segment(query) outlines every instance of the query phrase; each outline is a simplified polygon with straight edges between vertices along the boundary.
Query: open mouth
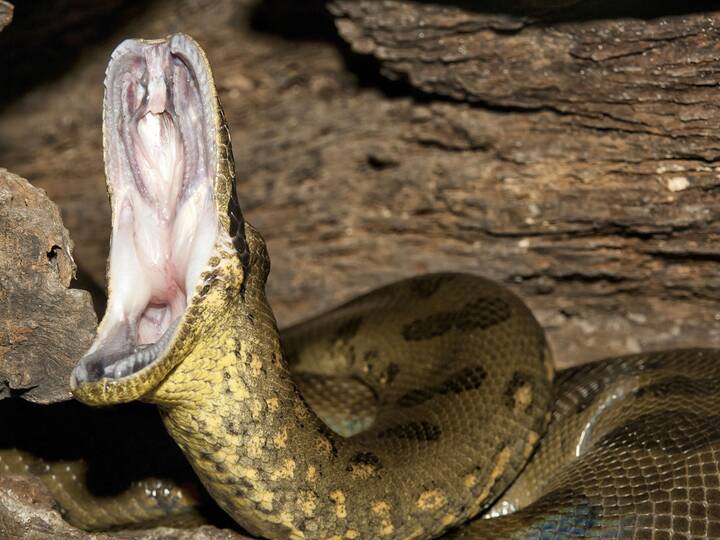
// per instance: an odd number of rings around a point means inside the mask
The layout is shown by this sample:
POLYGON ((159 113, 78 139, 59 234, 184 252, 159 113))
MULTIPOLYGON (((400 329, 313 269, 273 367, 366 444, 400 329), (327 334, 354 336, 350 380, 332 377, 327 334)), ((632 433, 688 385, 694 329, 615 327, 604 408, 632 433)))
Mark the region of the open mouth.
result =
POLYGON ((149 366, 160 357, 170 342, 189 303, 196 284, 214 248, 218 230, 214 191, 214 177, 218 159, 217 152, 214 93, 211 76, 202 52, 190 38, 179 34, 162 41, 127 40, 115 50, 107 70, 105 85, 104 124, 105 164, 113 218, 108 276, 109 286, 108 307, 93 344, 74 370, 70 385, 131 376, 149 366))

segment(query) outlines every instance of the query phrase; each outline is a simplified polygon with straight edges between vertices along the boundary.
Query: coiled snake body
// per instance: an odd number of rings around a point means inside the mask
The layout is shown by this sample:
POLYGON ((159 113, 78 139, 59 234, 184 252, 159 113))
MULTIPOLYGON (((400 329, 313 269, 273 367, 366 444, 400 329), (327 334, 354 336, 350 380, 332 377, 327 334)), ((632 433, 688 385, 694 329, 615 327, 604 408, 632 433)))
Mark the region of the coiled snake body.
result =
MULTIPOLYGON (((203 52, 188 36, 174 35, 165 40, 124 42, 114 53, 107 73, 104 127, 106 168, 113 212, 109 305, 94 344, 73 372, 71 386, 77 399, 91 405, 103 405, 139 400, 157 404, 164 423, 210 494, 231 517, 253 535, 274 539, 364 539, 631 538, 720 538, 720 404, 718 351, 678 350, 612 359, 561 373, 555 383, 550 353, 541 328, 521 301, 499 285, 468 274, 436 274, 416 277, 383 287, 279 335, 264 290, 270 262, 261 236, 243 219, 235 196, 235 178, 229 136, 203 52)), ((156 511, 172 517, 187 510, 169 503, 156 511)), ((94 528, 113 524, 77 520, 78 524, 94 528)))

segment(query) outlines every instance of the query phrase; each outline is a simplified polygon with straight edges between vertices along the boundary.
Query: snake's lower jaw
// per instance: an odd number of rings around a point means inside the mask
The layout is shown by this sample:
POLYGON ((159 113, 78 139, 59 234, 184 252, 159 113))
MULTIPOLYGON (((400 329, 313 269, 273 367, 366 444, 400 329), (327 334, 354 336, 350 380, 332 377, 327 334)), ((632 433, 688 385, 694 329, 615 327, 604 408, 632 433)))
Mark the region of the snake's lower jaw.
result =
POLYGON ((143 384, 132 388, 121 384, 114 391, 112 381, 121 383, 128 377, 139 374, 147 369, 156 371, 160 380, 165 373, 159 373, 159 367, 156 363, 169 350, 181 319, 177 319, 167 329, 161 338, 152 344, 137 346, 128 345, 119 352, 109 352, 101 348, 82 357, 71 374, 70 387, 77 398, 90 404, 105 404, 132 401, 140 398, 153 386, 148 384, 152 377, 142 377, 143 384), (97 383, 100 383, 102 390, 98 396, 97 383))
POLYGON ((137 399, 162 377, 172 366, 170 361, 159 361, 169 356, 184 315, 196 294, 201 277, 220 237, 217 192, 227 192, 226 186, 216 186, 218 159, 218 106, 211 75, 203 53, 193 40, 181 33, 162 41, 127 40, 114 51, 106 76, 104 135, 106 172, 113 216, 113 228, 108 271, 109 293, 108 307, 93 344, 73 372, 70 383, 76 397, 82 401, 107 403, 137 399), (114 384, 129 379, 148 381, 143 384, 114 384))

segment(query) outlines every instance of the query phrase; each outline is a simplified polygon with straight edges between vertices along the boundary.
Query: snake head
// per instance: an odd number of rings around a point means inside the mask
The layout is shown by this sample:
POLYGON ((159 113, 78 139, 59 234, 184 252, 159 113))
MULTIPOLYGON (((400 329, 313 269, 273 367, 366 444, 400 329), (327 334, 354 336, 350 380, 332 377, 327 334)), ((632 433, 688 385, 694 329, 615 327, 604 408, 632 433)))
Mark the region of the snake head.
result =
POLYGON ((197 43, 187 35, 176 34, 160 40, 126 40, 114 50, 106 72, 103 123, 105 169, 112 214, 112 230, 108 271, 108 306, 93 343, 72 372, 70 384, 74 397, 89 404, 109 404, 140 399, 156 386, 192 347, 197 334, 198 320, 207 320, 206 300, 221 281, 243 281, 249 260, 244 221, 235 194, 235 173, 230 138, 206 56, 197 43))

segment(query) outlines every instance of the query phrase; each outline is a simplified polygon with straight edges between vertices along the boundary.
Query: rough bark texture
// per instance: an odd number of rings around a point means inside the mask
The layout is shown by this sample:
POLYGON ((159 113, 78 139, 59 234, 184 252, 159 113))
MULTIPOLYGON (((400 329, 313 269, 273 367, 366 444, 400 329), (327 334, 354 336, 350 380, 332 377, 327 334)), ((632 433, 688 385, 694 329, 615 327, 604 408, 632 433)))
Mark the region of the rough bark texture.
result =
POLYGON ((88 292, 68 288, 76 268, 71 255, 73 245, 67 231, 62 224, 59 211, 43 192, 16 175, 0 168, 0 398, 11 396, 13 392, 30 401, 48 403, 70 398, 68 383, 71 370, 75 362, 89 346, 95 329, 96 319, 88 292))
POLYGON ((720 13, 711 12, 632 18, 594 4, 599 16, 512 14, 424 2, 333 2, 340 33, 361 53, 375 55, 379 63, 349 53, 336 39, 331 22, 317 3, 180 1, 154 3, 104 41, 86 49, 59 79, 28 92, 0 115, 0 160, 44 188, 57 203, 77 244, 80 268, 102 285, 109 230, 109 214, 102 174, 100 116, 103 71, 110 51, 124 36, 159 36, 179 29, 194 35, 208 52, 232 129, 240 179, 239 195, 247 217, 265 234, 273 261, 270 292, 281 325, 300 319, 375 286, 403 276, 433 270, 461 270, 479 273, 506 283, 526 299, 549 332, 560 365, 642 349, 720 343, 717 263, 720 208, 716 87, 720 76, 717 43, 720 13), (379 76, 379 71, 411 82, 394 84, 379 76))
POLYGON ((552 12, 540 18, 416 2, 337 1, 332 3, 339 31, 358 52, 375 55, 386 75, 407 80, 413 87, 429 94, 429 113, 414 133, 415 142, 461 155, 460 164, 448 174, 462 179, 441 216, 458 240, 480 242, 505 280, 516 281, 553 333, 556 349, 565 362, 609 352, 686 344, 718 345, 718 204, 720 131, 718 127, 717 85, 720 80, 719 11, 662 16, 662 10, 642 13, 650 18, 612 17, 621 10, 609 3, 603 19, 585 18, 588 7, 552 12), (440 102, 443 98, 471 103, 440 102))

